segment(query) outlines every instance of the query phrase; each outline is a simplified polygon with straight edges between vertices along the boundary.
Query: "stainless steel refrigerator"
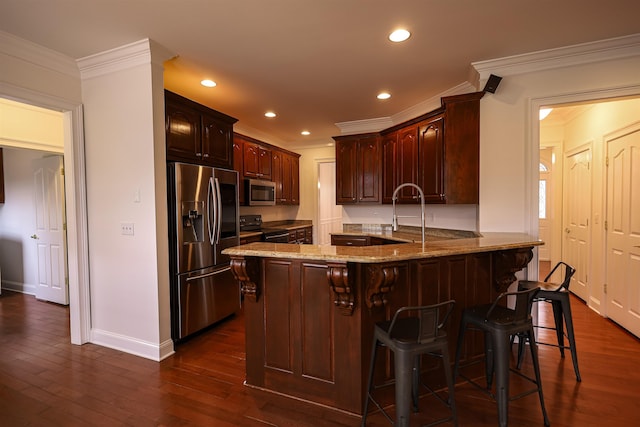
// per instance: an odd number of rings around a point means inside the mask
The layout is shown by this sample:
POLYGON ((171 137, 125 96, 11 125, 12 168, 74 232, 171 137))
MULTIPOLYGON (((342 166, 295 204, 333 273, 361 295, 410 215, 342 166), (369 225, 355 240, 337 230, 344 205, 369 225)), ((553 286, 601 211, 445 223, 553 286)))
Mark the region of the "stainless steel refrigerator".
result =
POLYGON ((238 175, 236 171, 181 163, 168 163, 170 253, 172 336, 174 341, 178 341, 237 312, 240 308, 240 294, 239 285, 231 273, 229 257, 221 253, 223 249, 239 245, 238 175))

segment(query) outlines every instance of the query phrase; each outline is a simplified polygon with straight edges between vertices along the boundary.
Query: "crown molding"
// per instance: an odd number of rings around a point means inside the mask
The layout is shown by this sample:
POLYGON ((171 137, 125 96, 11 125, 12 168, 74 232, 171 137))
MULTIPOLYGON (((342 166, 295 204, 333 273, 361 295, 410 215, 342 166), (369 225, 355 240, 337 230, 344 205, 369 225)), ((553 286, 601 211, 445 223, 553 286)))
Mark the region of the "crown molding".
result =
POLYGON ((99 53, 82 58, 77 60, 78 65, 82 79, 87 79, 104 75, 146 64, 162 65, 167 60, 176 56, 171 52, 152 40, 148 38, 99 53))
POLYGON ((0 31, 0 52, 5 54, 44 68, 76 78, 80 76, 78 67, 74 59, 58 52, 5 32, 0 31))
POLYGON ((382 117, 378 118, 366 119, 361 120, 342 122, 334 123, 340 129, 341 135, 375 132, 393 126, 393 121, 391 117, 382 117))
POLYGON ((640 56, 640 33, 631 35, 558 48, 484 61, 475 62, 471 64, 480 75, 480 80, 484 81, 493 73, 501 76, 521 74, 567 67, 590 63, 640 56))
POLYGON ((427 113, 441 107, 441 98, 443 97, 462 94, 477 91, 476 87, 468 82, 464 82, 456 86, 404 110, 389 117, 384 117, 335 123, 340 130, 342 135, 375 132, 385 129, 412 119, 427 113))

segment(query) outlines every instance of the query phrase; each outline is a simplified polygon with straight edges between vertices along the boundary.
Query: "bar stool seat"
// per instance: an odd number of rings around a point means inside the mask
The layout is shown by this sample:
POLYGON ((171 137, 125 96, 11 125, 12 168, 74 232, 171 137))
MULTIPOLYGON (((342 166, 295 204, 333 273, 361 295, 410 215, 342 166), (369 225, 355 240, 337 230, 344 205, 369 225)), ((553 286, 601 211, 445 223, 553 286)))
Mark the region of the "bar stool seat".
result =
POLYGON ((533 337, 533 327, 530 312, 533 299, 539 289, 535 288, 524 291, 499 294, 493 303, 466 308, 463 312, 461 321, 456 352, 454 372, 454 380, 461 376, 497 401, 499 423, 501 427, 507 426, 509 401, 537 392, 539 397, 545 426, 550 426, 544 402, 536 345, 534 339, 530 346, 535 375, 535 380, 510 367, 510 340, 512 335, 521 335, 525 337, 533 337), (478 330, 484 332, 486 389, 461 373, 461 369, 477 361, 460 366, 460 361, 466 329, 478 330), (509 377, 511 371, 535 384, 535 388, 512 397, 509 393, 509 377), (508 296, 515 296, 516 304, 513 310, 499 303, 505 302, 508 296), (492 391, 494 371, 496 376, 495 389, 495 395, 492 391))
MULTIPOLYGON (((551 327, 538 324, 534 324, 534 328, 538 328, 552 330, 556 331, 557 344, 548 343, 536 340, 538 345, 545 345, 558 347, 562 358, 564 358, 564 350, 569 349, 571 353, 574 370, 577 382, 581 382, 581 376, 579 371, 570 300, 569 288, 572 276, 574 275, 576 270, 566 263, 561 261, 555 265, 551 271, 545 278, 543 282, 533 281, 519 281, 518 290, 524 290, 534 288, 541 288, 534 299, 535 301, 551 303, 553 310, 555 327, 551 327), (560 274, 564 269, 563 279, 562 283, 558 284, 550 281, 557 269, 560 274), (565 346, 565 335, 570 345, 565 346), (566 323, 566 334, 564 327, 566 323)), ((518 367, 520 367, 524 353, 524 340, 519 340, 518 359, 518 367)))
POLYGON ((445 302, 428 306, 403 307, 397 310, 391 321, 379 322, 375 324, 367 391, 367 398, 364 409, 361 426, 365 426, 370 401, 372 401, 387 419, 395 426, 409 426, 410 406, 417 412, 418 408, 419 386, 424 386, 452 411, 450 417, 430 423, 429 426, 452 420, 457 427, 457 415, 454 396, 454 386, 448 349, 447 335, 444 328, 456 302, 452 300, 445 302), (393 383, 386 383, 377 387, 373 383, 377 349, 385 345, 394 355, 395 397, 396 418, 395 423, 374 397, 372 391, 393 383), (422 355, 429 355, 441 358, 448 388, 448 399, 445 399, 421 381, 420 359, 422 355))

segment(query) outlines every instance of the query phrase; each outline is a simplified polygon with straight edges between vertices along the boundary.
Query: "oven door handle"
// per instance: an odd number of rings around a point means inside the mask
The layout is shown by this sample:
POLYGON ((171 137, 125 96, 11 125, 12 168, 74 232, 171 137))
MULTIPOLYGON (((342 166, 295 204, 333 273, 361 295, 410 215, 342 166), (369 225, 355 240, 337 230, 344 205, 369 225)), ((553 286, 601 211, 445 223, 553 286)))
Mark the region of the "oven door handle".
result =
POLYGON ((288 237, 289 233, 287 232, 284 233, 275 235, 276 234, 272 235, 265 236, 265 240, 270 240, 278 238, 288 237))

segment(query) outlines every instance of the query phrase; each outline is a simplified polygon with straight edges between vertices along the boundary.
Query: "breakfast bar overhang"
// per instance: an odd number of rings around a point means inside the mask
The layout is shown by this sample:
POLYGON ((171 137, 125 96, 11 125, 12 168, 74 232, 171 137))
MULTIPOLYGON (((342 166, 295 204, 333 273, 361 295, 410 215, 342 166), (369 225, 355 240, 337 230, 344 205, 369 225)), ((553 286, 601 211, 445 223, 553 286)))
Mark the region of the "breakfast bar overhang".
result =
MULTIPOLYGON (((518 233, 486 233, 481 237, 360 247, 254 243, 226 249, 225 253, 231 257, 231 268, 243 291, 246 328, 246 385, 361 415, 366 395, 367 376, 374 326, 376 322, 389 319, 397 309, 403 306, 427 305, 451 299, 457 300, 448 330, 449 335, 456 337, 463 308, 492 301, 516 280, 515 273, 527 266, 533 255, 532 249, 543 243, 530 235, 518 233)), ((465 342, 464 361, 479 357, 483 354, 482 340, 472 336, 465 342)), ((377 377, 388 378, 393 374, 387 355, 377 377)), ((455 339, 450 341, 450 354, 455 354, 455 339)))

